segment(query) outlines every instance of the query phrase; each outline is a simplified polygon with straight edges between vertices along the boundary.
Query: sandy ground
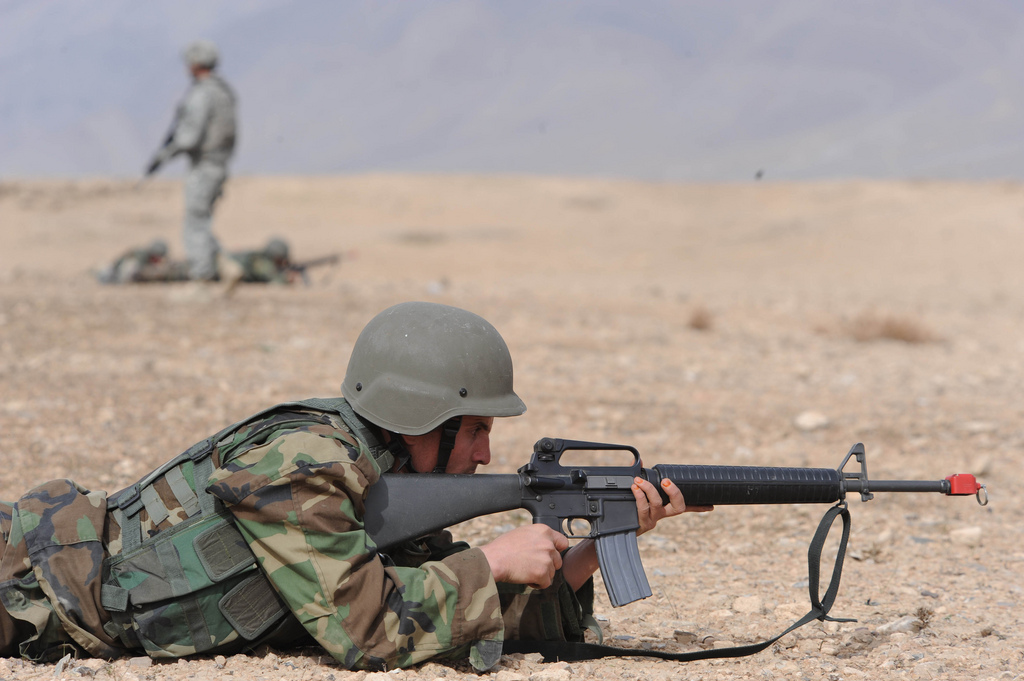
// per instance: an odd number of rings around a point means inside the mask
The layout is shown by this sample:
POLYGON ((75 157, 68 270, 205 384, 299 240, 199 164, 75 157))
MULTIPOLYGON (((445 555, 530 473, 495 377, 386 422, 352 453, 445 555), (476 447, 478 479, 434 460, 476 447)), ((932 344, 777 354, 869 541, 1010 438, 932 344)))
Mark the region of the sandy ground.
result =
MULTIPOLYGON (((977 473, 988 486, 992 504, 982 509, 973 498, 880 494, 868 504, 852 499, 853 531, 842 588, 832 614, 857 623, 812 623, 755 657, 683 664, 632 658, 565 664, 507 655, 493 675, 497 681, 589 679, 1014 679, 1024 677, 1022 490, 1024 339, 1024 186, 1008 183, 869 183, 682 185, 523 177, 362 176, 342 178, 239 178, 231 180, 215 228, 227 248, 257 247, 272 235, 288 238, 298 259, 357 249, 358 259, 314 272, 310 287, 244 287, 228 300, 184 285, 100 287, 88 273, 125 249, 163 236, 180 256, 181 184, 160 180, 141 186, 111 181, 0 182, 0 443, 4 458, 0 495, 13 499, 40 480, 68 476, 91 488, 118 489, 227 423, 278 401, 337 393, 353 341, 365 322, 390 303, 422 298, 466 307, 490 319, 505 336, 515 359, 517 390, 530 407, 525 417, 500 422, 493 436, 493 472, 509 472, 526 462, 536 438, 550 436, 633 444, 649 465, 666 462, 836 467, 852 444, 864 442, 872 478, 939 479, 956 472, 977 473)), ((807 610, 807 546, 824 506, 719 508, 666 522, 639 541, 655 596, 616 610, 600 595, 597 609, 613 644, 678 650, 760 641, 779 632, 807 610)), ((0 677, 134 679, 362 679, 312 651, 266 653, 151 665, 146 660, 74 661, 60 668, 0 659, 0 677)), ((514 514, 466 522, 456 533, 476 543, 525 518, 514 514)), ((372 679, 471 678, 467 667, 433 664, 372 679)))

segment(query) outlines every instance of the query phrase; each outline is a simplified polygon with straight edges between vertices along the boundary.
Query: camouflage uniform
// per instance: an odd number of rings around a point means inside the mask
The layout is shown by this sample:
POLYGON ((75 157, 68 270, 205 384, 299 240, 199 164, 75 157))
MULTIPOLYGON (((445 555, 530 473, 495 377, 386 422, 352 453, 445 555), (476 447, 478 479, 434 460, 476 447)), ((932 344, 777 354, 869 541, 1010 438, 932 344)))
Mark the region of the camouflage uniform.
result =
MULTIPOLYGON (((505 638, 582 639, 581 623, 591 610, 592 582, 574 595, 559 576, 554 585, 542 591, 495 583, 484 554, 441 533, 386 555, 378 554, 362 525, 365 493, 390 463, 334 413, 292 404, 269 410, 206 441, 210 461, 193 455, 199 444, 159 471, 147 494, 143 487, 134 526, 126 520, 129 509, 63 479, 31 490, 14 505, 0 505, 0 521, 7 542, 0 568, 0 654, 45 661, 76 649, 108 659, 137 648, 156 658, 239 651, 264 643, 281 647, 312 638, 348 668, 380 669, 410 666, 432 658, 468 658, 481 671, 496 664, 505 638), (195 617, 219 606, 225 617, 195 617), (134 534, 157 541, 139 543, 134 534), (268 579, 272 589, 259 590, 268 579)), ((115 498, 131 500, 130 487, 115 498)))
POLYGON ((166 243, 161 240, 157 240, 144 247, 130 249, 111 264, 94 273, 98 282, 105 284, 147 283, 153 282, 182 281, 188 279, 188 268, 186 263, 173 261, 168 258, 166 243))
POLYGON ((291 283, 292 279, 287 261, 283 262, 270 257, 262 250, 231 253, 231 257, 242 267, 242 274, 241 281, 249 283, 261 283, 284 284, 291 283))

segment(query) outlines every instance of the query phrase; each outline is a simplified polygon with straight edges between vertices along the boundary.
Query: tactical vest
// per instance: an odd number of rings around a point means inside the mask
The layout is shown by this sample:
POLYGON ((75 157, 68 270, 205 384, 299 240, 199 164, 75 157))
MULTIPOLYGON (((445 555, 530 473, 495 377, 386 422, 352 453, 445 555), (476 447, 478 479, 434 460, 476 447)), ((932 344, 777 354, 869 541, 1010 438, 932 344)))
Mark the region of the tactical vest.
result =
POLYGON ((341 422, 367 447, 384 470, 391 468, 391 456, 343 398, 314 399, 277 405, 247 418, 198 443, 131 486, 112 496, 107 505, 121 529, 122 551, 105 559, 100 602, 113 618, 103 629, 129 649, 143 648, 150 657, 178 657, 199 653, 228 653, 251 648, 263 643, 283 646, 307 635, 276 593, 221 501, 205 490, 214 468, 213 454, 216 450, 221 465, 248 448, 263 444, 272 433, 287 428, 341 422), (143 535, 143 509, 153 527, 168 519, 173 526, 143 535))

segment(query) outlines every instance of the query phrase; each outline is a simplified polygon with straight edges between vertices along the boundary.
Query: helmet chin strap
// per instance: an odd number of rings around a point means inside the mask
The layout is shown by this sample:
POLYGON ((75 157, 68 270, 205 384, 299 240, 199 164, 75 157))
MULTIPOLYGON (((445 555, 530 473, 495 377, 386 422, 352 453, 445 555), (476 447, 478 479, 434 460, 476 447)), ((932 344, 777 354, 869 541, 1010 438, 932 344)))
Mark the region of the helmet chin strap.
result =
MULTIPOLYGON (((441 435, 438 448, 438 456, 436 464, 431 473, 445 473, 461 424, 461 415, 449 419, 441 425, 441 435)), ((395 472, 400 472, 405 469, 412 473, 421 473, 412 466, 411 454, 405 444, 402 436, 396 433, 391 433, 387 447, 396 460, 395 472)))
POLYGON ((410 465, 411 455, 401 435, 387 430, 388 436, 387 448, 394 458, 395 462, 394 472, 400 472, 407 467, 410 472, 416 472, 414 468, 410 465))
POLYGON ((431 473, 445 473, 447 468, 450 456, 455 444, 456 438, 461 426, 461 416, 457 416, 449 419, 442 424, 441 429, 441 436, 439 444, 437 464, 431 473))

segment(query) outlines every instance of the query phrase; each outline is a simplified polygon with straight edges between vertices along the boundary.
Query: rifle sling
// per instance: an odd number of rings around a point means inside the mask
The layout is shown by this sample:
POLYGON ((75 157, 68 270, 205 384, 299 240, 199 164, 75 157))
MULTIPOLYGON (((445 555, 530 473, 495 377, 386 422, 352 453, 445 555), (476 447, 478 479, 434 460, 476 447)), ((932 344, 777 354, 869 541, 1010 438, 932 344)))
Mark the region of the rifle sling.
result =
POLYGON ((626 648, 596 644, 561 641, 519 640, 504 641, 502 653, 540 653, 546 663, 559 660, 572 662, 610 657, 643 656, 682 662, 719 658, 732 658, 752 655, 764 650, 792 631, 816 619, 824 621, 849 622, 856 620, 831 618, 828 614, 837 596, 850 529, 850 512, 843 501, 827 511, 820 523, 808 549, 809 596, 812 608, 802 617, 780 634, 766 641, 752 644, 726 648, 676 653, 648 649, 626 648), (819 600, 820 556, 827 537, 837 516, 842 516, 843 530, 830 583, 823 599, 819 600))

